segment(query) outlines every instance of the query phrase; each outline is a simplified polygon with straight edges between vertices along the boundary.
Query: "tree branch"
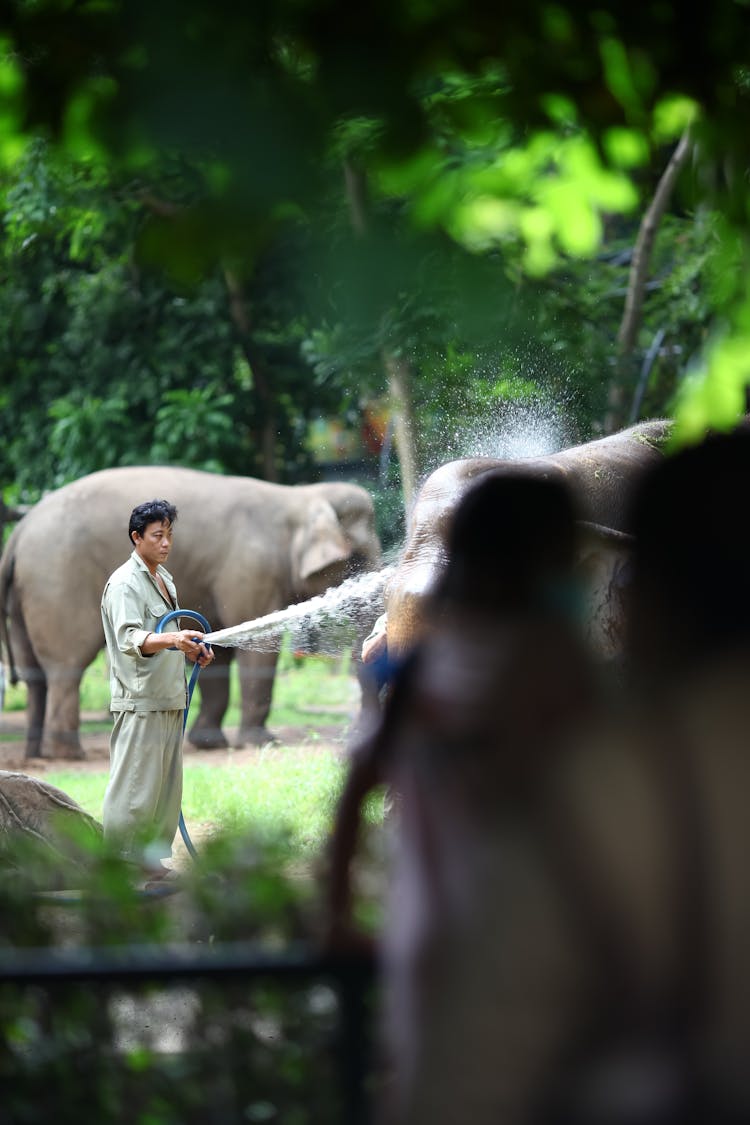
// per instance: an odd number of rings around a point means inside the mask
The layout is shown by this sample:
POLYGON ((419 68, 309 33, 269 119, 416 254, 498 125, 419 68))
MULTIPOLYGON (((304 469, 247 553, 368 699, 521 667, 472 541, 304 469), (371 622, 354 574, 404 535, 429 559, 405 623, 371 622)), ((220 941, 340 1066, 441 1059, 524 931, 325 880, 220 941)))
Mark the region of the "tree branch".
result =
POLYGON ((690 131, 686 130, 675 149, 660 179, 650 204, 645 213, 641 223, 631 262, 624 312, 617 338, 618 353, 626 355, 633 350, 640 326, 647 278, 653 246, 658 227, 672 194, 676 181, 691 151, 690 131))
POLYGON ((631 261, 624 310, 616 341, 616 363, 614 375, 609 391, 606 417, 604 421, 604 433, 612 433, 624 425, 626 390, 632 354, 640 331, 648 275, 655 237, 679 175, 690 154, 692 145, 689 128, 682 135, 659 181, 655 192, 641 222, 631 261))

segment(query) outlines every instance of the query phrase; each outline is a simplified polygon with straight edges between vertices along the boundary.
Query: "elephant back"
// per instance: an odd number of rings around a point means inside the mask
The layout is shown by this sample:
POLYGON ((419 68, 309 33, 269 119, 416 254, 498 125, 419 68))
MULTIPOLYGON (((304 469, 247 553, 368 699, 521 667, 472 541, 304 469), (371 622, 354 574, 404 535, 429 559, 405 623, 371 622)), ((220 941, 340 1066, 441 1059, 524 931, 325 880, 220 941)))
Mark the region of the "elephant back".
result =
POLYGON ((655 420, 642 423, 612 435, 550 455, 547 460, 562 468, 578 502, 581 518, 620 532, 630 532, 630 512, 633 487, 641 476, 663 460, 665 446, 671 430, 671 423, 667 420, 655 420))

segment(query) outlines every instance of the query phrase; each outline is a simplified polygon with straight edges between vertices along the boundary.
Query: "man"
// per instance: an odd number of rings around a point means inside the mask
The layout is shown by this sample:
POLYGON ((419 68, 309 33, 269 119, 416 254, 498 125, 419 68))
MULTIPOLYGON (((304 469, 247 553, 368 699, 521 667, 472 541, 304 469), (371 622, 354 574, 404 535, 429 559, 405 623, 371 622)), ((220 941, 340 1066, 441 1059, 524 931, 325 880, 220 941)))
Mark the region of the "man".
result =
POLYGON ((154 500, 135 506, 129 519, 129 537, 134 547, 131 557, 110 576, 103 593, 101 611, 110 666, 111 707, 115 719, 110 744, 110 776, 104 799, 103 820, 105 839, 117 840, 124 856, 139 867, 147 878, 163 878, 171 872, 160 860, 171 856, 171 847, 178 825, 182 794, 182 739, 187 694, 185 657, 203 667, 214 659, 209 647, 195 639, 202 631, 194 626, 187 630, 155 632, 161 616, 179 607, 174 581, 164 565, 171 549, 176 508, 165 500, 154 500))

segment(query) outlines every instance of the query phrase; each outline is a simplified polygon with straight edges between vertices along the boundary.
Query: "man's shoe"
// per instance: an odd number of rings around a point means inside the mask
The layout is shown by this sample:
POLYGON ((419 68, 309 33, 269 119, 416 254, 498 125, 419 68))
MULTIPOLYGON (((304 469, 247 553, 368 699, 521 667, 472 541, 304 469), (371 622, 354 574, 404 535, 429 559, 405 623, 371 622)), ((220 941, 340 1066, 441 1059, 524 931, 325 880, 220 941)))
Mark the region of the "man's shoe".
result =
POLYGON ((147 881, 154 881, 172 877, 175 874, 173 870, 160 862, 155 865, 144 865, 142 869, 144 875, 147 881))
POLYGON ((145 881, 143 887, 143 891, 154 894, 170 894, 174 893, 181 888, 182 882, 177 872, 169 868, 163 867, 145 881))

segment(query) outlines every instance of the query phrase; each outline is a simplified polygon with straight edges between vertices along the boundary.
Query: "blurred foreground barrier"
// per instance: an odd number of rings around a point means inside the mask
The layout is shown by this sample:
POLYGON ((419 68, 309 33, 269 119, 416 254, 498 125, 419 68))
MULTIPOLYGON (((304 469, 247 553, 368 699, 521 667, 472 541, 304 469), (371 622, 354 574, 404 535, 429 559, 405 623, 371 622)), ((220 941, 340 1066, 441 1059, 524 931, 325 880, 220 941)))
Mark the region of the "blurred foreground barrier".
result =
POLYGON ((7 1121, 26 1120, 32 1110, 40 1120, 49 1112, 60 1125, 86 1118, 112 1122, 156 1119, 167 1122, 291 1121, 316 1125, 366 1123, 369 1119, 368 1085, 372 1077, 371 1030, 376 963, 368 956, 319 955, 303 948, 268 953, 241 942, 200 947, 189 944, 43 950, 14 948, 0 951, 0 1078, 7 1121))

